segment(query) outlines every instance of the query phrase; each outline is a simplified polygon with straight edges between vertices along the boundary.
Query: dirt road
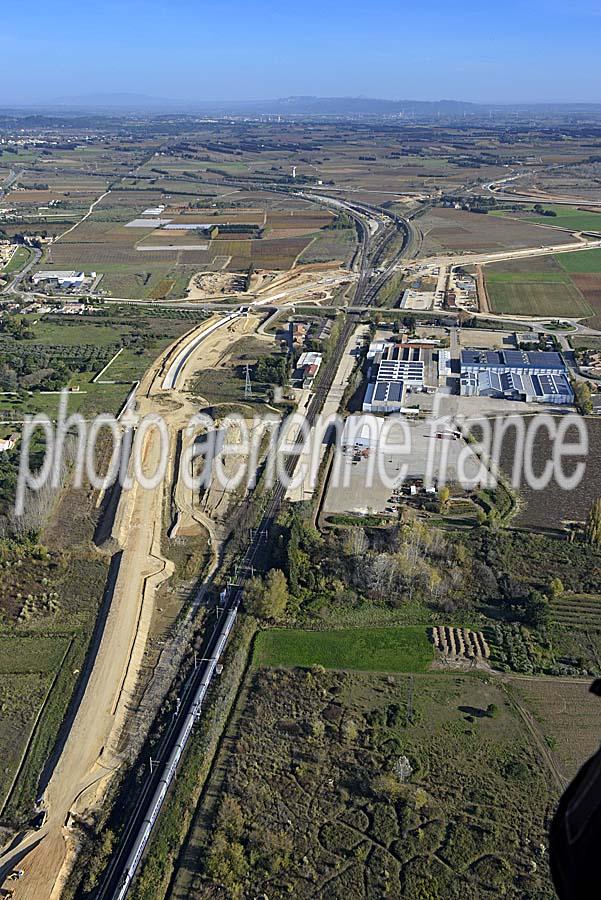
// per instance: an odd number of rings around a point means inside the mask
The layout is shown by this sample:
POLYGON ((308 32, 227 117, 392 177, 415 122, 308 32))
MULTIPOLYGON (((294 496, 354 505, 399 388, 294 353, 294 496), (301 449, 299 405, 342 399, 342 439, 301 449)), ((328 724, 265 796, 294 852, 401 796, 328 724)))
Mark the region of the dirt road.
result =
MULTIPOLYGON (((144 489, 140 485, 122 493, 111 537, 122 550, 112 567, 112 584, 106 586, 112 595, 105 624, 94 652, 94 663, 61 754, 44 793, 44 805, 48 810, 48 820, 40 832, 30 833, 10 852, 0 858, 0 870, 4 875, 17 865, 27 873, 14 887, 14 900, 57 900, 74 851, 70 821, 72 816, 85 817, 101 799, 110 777, 124 761, 119 750, 119 740, 137 682, 152 616, 156 589, 172 572, 173 564, 161 555, 162 508, 171 484, 162 482, 154 489, 144 489)), ((144 378, 138 394, 140 415, 157 411, 165 417, 171 439, 169 454, 172 460, 177 431, 197 407, 186 396, 174 391, 166 395, 160 388, 160 375, 166 362, 181 345, 181 339, 159 358, 144 378)), ((256 327, 258 318, 238 320, 231 328, 216 332, 202 344, 187 363, 185 375, 189 375, 196 358, 196 366, 211 365, 247 330, 256 327)), ((161 447, 158 430, 147 431, 140 456, 144 473, 152 473, 158 465, 161 447)), ((186 339, 193 339, 196 328, 186 339)))

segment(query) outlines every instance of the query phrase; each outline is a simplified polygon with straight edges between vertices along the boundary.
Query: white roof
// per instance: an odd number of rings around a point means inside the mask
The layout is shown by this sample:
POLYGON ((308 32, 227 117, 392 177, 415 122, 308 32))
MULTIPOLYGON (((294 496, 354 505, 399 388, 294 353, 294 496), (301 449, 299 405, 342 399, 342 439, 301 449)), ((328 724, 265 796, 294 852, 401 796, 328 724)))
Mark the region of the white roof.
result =
POLYGON ((82 280, 86 277, 84 272, 77 272, 73 270, 69 271, 65 270, 43 270, 34 274, 33 279, 43 280, 46 279, 69 280, 82 280))
POLYGON ((298 363, 298 367, 301 368, 305 366, 316 365, 320 365, 322 361, 322 354, 317 352, 309 351, 305 351, 299 358, 298 363))

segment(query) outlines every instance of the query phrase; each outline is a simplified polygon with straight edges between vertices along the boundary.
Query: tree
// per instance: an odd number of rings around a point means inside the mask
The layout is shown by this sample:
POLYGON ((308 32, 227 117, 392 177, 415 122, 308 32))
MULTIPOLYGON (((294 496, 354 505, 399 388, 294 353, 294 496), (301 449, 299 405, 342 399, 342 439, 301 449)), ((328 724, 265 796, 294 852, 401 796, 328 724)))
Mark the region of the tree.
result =
POLYGON ((588 517, 585 530, 586 538, 590 544, 596 547, 601 547, 601 498, 597 498, 592 505, 588 517))
POLYGON ((541 628, 548 624, 550 616, 550 609, 548 601, 546 597, 538 591, 534 590, 529 594, 525 617, 526 623, 535 628, 541 628))
POLYGON ((572 381, 572 387, 574 391, 576 405, 580 413, 584 415, 590 415, 593 411, 591 390, 588 383, 582 380, 572 381))
POLYGON ((245 818, 241 807, 237 799, 230 794, 225 794, 220 807, 217 818, 217 826, 219 830, 224 832, 228 839, 233 840, 237 840, 242 836, 245 825, 245 818))
POLYGON ((490 703, 486 709, 486 713, 487 717, 492 718, 496 718, 499 712, 498 708, 495 703, 490 703))
POLYGON ((289 598, 288 585, 284 573, 278 569, 271 569, 264 580, 255 577, 249 580, 244 592, 245 605, 249 612, 261 619, 280 619, 285 613, 289 598))
POLYGON ((556 599, 560 597, 565 591, 564 585, 560 578, 556 577, 550 580, 549 589, 552 599, 556 599))
POLYGON ((213 839, 212 845, 206 863, 206 873, 214 881, 223 885, 229 891, 229 896, 237 898, 241 895, 242 889, 241 882, 248 872, 248 864, 245 857, 243 846, 238 842, 229 840, 223 832, 217 831, 213 839))
POLYGON ((445 485, 439 489, 439 496, 440 510, 443 514, 445 512, 448 506, 450 498, 450 491, 449 486, 445 485))

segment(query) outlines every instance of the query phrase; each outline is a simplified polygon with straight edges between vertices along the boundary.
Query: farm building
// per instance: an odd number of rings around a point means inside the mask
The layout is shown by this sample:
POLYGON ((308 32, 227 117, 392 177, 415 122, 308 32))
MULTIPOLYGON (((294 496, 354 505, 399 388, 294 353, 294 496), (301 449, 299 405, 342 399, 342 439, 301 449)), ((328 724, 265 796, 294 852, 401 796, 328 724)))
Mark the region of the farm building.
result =
POLYGON ((513 350, 483 351, 470 349, 461 352, 461 395, 466 396, 484 396, 529 402, 561 404, 573 404, 574 396, 567 375, 566 366, 560 353, 545 351, 534 351, 530 352, 513 350))

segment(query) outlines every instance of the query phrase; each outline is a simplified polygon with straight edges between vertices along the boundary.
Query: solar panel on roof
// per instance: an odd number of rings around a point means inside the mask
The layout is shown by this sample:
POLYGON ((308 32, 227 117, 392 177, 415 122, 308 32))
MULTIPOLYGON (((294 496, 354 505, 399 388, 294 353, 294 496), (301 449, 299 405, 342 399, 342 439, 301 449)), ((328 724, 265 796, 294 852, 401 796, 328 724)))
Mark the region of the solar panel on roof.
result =
POLYGON ((402 395, 403 383, 401 382, 391 382, 389 391, 388 396, 388 400, 392 402, 396 402, 400 401, 402 395))
POLYGON ((533 351, 526 354, 530 365, 542 368, 548 368, 552 367, 563 368, 564 366, 562 358, 558 352, 552 351, 533 351))
POLYGON ((382 401, 386 399, 387 389, 387 383, 377 383, 376 387, 374 399, 377 401, 382 401))

